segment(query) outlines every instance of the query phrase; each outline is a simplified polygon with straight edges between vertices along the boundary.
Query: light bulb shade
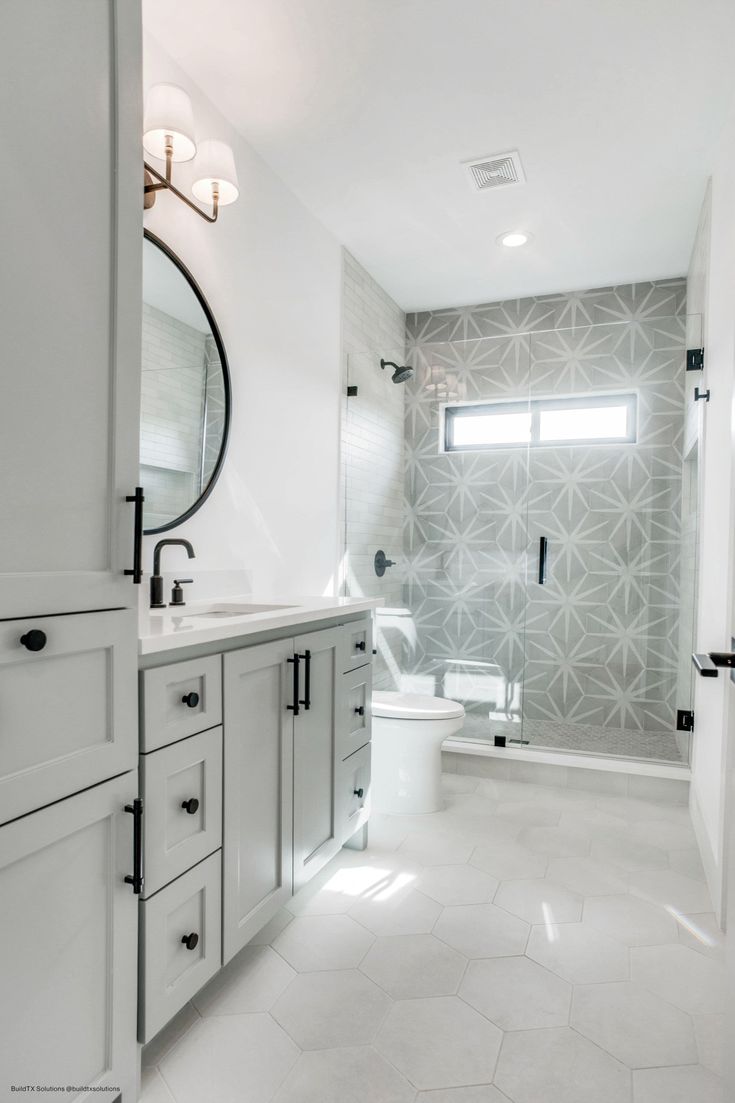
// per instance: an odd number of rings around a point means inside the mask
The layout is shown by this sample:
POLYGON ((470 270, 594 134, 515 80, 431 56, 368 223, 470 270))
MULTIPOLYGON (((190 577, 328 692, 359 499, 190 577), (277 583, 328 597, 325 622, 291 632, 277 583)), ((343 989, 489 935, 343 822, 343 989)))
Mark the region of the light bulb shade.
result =
POLYGON ((147 153, 164 161, 166 156, 166 138, 170 136, 173 148, 172 161, 179 162, 191 160, 195 156, 197 147, 194 138, 194 121, 190 98, 183 89, 173 84, 160 83, 151 87, 146 97, 143 144, 147 153))
POLYGON ((197 200, 204 203, 211 203, 213 199, 213 186, 217 185, 219 192, 219 206, 224 206, 236 201, 239 195, 238 182, 233 152, 229 145, 216 139, 206 139, 200 143, 195 168, 196 179, 192 185, 192 193, 197 200))

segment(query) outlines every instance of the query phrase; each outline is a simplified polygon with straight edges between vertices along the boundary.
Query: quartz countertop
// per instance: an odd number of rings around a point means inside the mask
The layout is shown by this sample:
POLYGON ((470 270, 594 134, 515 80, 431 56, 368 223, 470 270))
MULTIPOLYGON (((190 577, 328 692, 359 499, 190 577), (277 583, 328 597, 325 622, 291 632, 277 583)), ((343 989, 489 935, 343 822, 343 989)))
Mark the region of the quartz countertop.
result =
POLYGON ((371 611, 384 603, 382 598, 309 597, 288 598, 280 596, 272 598, 249 594, 223 598, 219 601, 191 602, 180 608, 142 609, 139 616, 139 654, 145 655, 176 650, 178 648, 218 642, 283 628, 332 619, 339 616, 371 611), (271 606, 257 611, 238 613, 238 607, 251 607, 271 606))

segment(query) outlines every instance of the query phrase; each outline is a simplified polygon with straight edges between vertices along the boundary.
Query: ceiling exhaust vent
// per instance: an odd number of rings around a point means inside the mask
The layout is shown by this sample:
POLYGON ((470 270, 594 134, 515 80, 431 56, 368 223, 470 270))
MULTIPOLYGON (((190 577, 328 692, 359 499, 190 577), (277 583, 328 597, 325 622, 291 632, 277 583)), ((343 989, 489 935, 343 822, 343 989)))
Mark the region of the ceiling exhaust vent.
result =
POLYGON ((505 153, 499 154, 464 163, 472 189, 480 191, 489 190, 510 185, 525 183, 525 176, 518 151, 512 151, 505 153))

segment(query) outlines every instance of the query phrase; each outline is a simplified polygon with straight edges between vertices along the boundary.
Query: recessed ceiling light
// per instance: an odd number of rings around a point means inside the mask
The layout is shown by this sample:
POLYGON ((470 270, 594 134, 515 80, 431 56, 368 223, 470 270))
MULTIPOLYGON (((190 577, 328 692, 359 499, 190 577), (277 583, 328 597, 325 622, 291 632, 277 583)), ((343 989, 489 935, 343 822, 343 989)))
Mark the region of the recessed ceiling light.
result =
POLYGON ((502 245, 509 248, 514 248, 522 246, 526 244, 533 238, 529 232, 517 230, 503 233, 496 239, 498 244, 502 245))

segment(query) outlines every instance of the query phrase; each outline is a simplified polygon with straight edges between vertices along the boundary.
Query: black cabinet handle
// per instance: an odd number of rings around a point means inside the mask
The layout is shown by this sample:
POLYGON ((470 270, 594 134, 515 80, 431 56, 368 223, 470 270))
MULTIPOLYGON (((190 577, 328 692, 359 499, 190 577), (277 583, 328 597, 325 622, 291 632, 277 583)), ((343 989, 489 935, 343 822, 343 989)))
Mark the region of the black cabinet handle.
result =
POLYGON ((365 708, 361 705, 354 708, 355 715, 356 714, 360 716, 364 716, 365 712, 365 708))
POLYGON ((304 670, 304 698, 298 702, 304 706, 305 712, 311 709, 310 689, 311 673, 311 651, 307 649, 299 658, 304 660, 305 665, 304 670))
POLYGON ((354 789, 353 792, 354 795, 358 796, 359 799, 362 799, 364 795, 364 790, 361 786, 360 788, 354 789))
POLYGON ((362 652, 366 651, 366 642, 363 640, 355 643, 355 649, 362 652))
POLYGON ((143 512, 144 495, 142 487, 136 487, 133 495, 126 496, 125 501, 129 503, 134 503, 134 535, 133 568, 124 570, 125 576, 132 576, 133 584, 140 584, 142 580, 143 512))
POLYGON ((199 941, 199 937, 197 933, 193 932, 189 934, 182 936, 181 941, 186 947, 187 950, 192 951, 197 947, 199 941))
POLYGON ((199 808, 199 800, 196 798, 190 798, 183 801, 181 807, 190 815, 195 814, 199 808))
POLYGON ((186 704, 188 708, 195 708, 199 704, 200 698, 198 692, 192 691, 182 696, 182 703, 186 704))
POLYGON ((124 881, 132 886, 133 893, 137 895, 141 893, 144 884, 142 840, 142 826, 143 802, 141 798, 135 798, 133 803, 124 806, 124 811, 133 815, 133 874, 125 876, 124 881))
POLYGON ((287 659, 288 663, 293 665, 293 704, 287 705, 287 709, 293 712, 295 717, 300 715, 299 686, 299 678, 300 654, 294 654, 294 656, 287 659))
POLYGON ((47 637, 45 632, 39 629, 32 629, 20 637, 20 644, 27 648, 30 652, 38 652, 44 649, 47 642, 47 637))
POLYGON ((547 574, 547 563, 548 541, 547 537, 541 535, 539 546, 539 562, 538 583, 543 586, 546 582, 547 574))

